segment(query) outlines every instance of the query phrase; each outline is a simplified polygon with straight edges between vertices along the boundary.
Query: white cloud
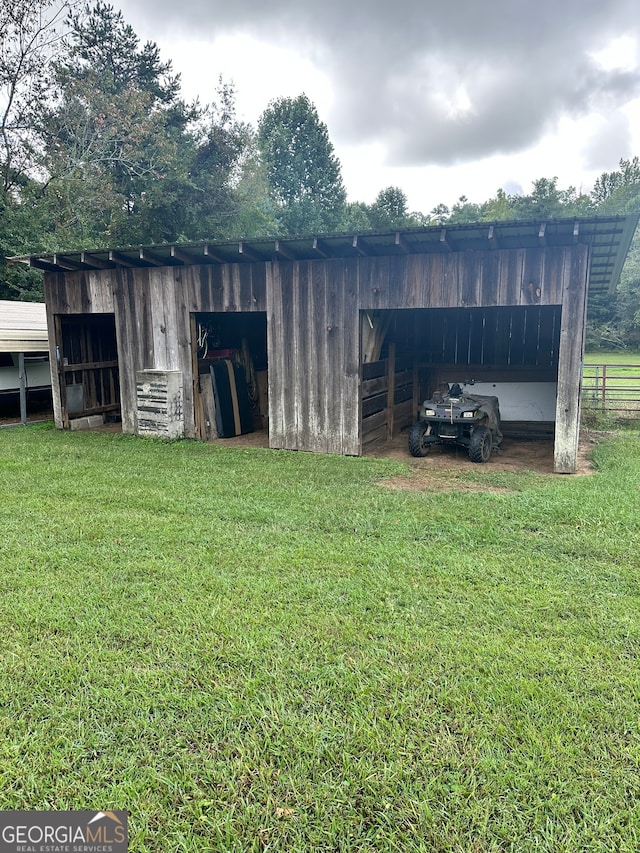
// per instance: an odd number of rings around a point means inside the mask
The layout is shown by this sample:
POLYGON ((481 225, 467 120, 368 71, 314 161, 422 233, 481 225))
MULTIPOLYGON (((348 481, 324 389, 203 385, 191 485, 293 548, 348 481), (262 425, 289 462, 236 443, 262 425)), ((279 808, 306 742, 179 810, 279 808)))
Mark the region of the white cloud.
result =
POLYGON ((636 0, 536 0, 494 0, 490 7, 473 0, 433 4, 418 0, 349 0, 326 0, 321 9, 309 0, 224 0, 183 0, 182 5, 163 0, 121 0, 124 14, 142 38, 155 40, 183 77, 185 94, 211 101, 219 75, 235 80, 239 112, 254 123, 271 98, 306 92, 329 127, 351 198, 370 202, 381 188, 396 183, 404 188, 412 208, 426 211, 440 201, 451 204, 462 194, 481 202, 502 186, 521 185, 527 192, 534 178, 558 176, 561 186, 589 187, 601 171, 615 169, 620 158, 632 155, 640 145, 640 23, 636 0))

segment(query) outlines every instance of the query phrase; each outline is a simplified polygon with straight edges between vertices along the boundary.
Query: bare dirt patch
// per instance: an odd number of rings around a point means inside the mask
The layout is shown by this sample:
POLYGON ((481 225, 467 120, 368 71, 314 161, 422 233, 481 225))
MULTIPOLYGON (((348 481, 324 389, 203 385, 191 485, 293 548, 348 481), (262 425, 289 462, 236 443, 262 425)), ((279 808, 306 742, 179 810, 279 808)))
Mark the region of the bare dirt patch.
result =
MULTIPOLYGON (((553 472, 554 442, 550 440, 538 440, 530 441, 505 437, 500 448, 500 453, 491 457, 490 461, 482 465, 472 464, 465 449, 456 446, 446 447, 436 445, 424 459, 411 457, 407 448, 407 436, 406 431, 381 447, 376 448, 367 455, 378 458, 386 458, 402 460, 410 466, 410 472, 407 476, 390 478, 381 484, 388 488, 415 491, 458 491, 509 492, 508 487, 500 487, 464 479, 466 473, 484 471, 488 473, 506 472, 511 473, 534 472, 538 474, 557 476, 553 472)), ((588 475, 593 473, 590 455, 599 434, 583 430, 579 446, 577 475, 588 475)))

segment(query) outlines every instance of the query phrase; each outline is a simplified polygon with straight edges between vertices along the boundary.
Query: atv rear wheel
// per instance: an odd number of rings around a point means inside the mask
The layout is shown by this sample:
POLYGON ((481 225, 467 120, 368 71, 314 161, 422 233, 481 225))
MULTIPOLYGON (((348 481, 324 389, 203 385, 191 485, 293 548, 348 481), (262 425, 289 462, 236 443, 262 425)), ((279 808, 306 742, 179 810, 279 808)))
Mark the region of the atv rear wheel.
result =
POLYGON ((474 429, 470 439, 469 450, 469 457, 472 462, 479 463, 484 463, 488 461, 491 455, 492 449, 492 438, 490 430, 484 426, 479 426, 474 429))
POLYGON ((408 440, 409 450, 412 456, 417 457, 424 457, 430 452, 432 442, 427 441, 426 444, 424 440, 430 431, 430 426, 422 422, 418 422, 411 427, 408 440))

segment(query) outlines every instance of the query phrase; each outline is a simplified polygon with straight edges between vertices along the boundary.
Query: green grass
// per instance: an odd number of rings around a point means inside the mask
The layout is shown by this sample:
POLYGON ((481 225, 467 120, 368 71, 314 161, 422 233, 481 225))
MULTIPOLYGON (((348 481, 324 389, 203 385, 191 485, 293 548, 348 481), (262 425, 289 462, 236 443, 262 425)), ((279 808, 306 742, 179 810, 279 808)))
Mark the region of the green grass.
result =
POLYGON ((627 350, 623 351, 618 350, 612 351, 597 350, 597 351, 586 353, 584 357, 584 365, 599 364, 636 365, 640 365, 640 352, 627 350))
POLYGON ((0 592, 0 809, 124 809, 130 812, 131 851, 524 851, 638 851, 640 844, 640 435, 628 432, 596 447, 597 474, 588 478, 493 474, 491 466, 472 466, 460 477, 503 488, 500 492, 409 493, 381 489, 379 481, 407 470, 401 462, 214 447, 192 442, 166 443, 29 426, 0 433, 0 592))

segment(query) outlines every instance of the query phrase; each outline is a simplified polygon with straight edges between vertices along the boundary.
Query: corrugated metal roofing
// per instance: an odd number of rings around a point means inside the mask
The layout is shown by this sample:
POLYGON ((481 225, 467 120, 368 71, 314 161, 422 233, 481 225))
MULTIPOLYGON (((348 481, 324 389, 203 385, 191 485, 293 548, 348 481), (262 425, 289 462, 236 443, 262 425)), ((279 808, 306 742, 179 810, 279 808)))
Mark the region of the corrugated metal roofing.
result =
POLYGON ((0 301, 0 352, 39 352, 48 350, 48 343, 46 313, 44 303, 36 303, 5 301, 0 301))
POLYGON ((638 222, 639 215, 539 221, 465 224, 372 232, 280 238, 257 238, 229 241, 208 241, 67 252, 14 257, 9 260, 47 271, 62 272, 127 267, 235 263, 337 258, 483 250, 512 249, 588 243, 592 247, 589 286, 591 292, 614 291, 638 222))

